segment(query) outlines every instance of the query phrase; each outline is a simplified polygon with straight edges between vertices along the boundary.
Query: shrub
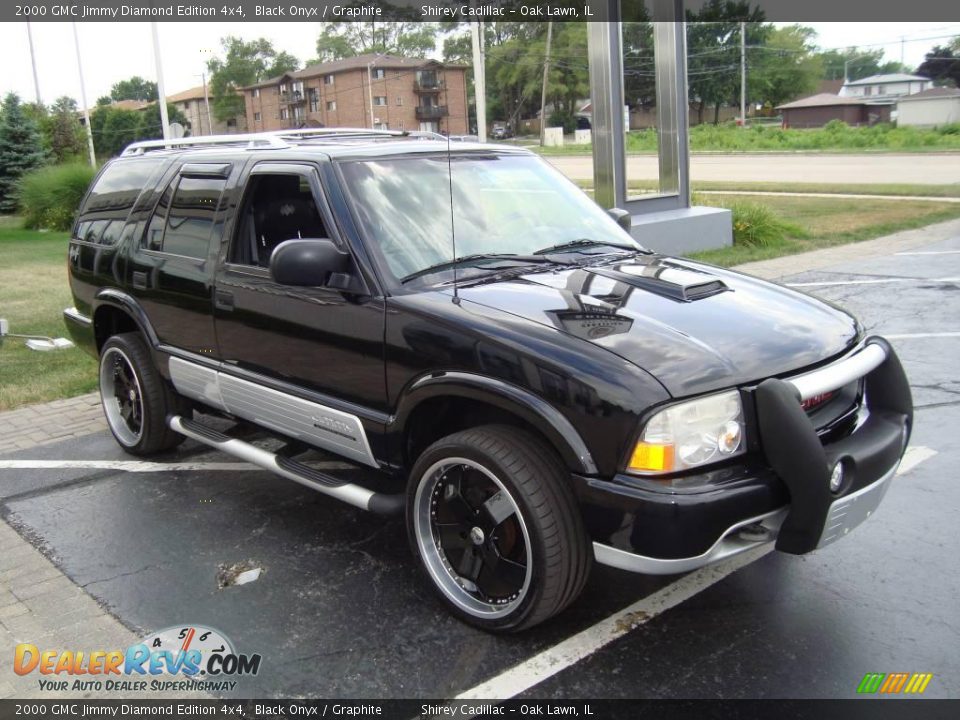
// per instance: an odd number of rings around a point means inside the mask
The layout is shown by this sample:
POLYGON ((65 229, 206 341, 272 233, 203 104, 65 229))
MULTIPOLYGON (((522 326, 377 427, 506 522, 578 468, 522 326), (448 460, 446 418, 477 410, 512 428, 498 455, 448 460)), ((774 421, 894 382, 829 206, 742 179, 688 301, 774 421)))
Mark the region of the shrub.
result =
POLYGON ((571 134, 575 131, 577 123, 576 118, 573 113, 558 110, 553 112, 550 116, 548 121, 549 123, 548 127, 563 127, 564 134, 571 134))
POLYGON ((733 233, 734 245, 757 247, 764 247, 774 245, 783 241, 788 234, 797 237, 803 237, 806 233, 798 225, 781 220, 769 206, 754 202, 744 201, 735 201, 729 205, 733 218, 733 233))
POLYGON ((48 166, 31 172, 22 177, 19 184, 18 197, 25 227, 33 229, 44 228, 55 230, 69 230, 72 224, 80 203, 95 174, 95 170, 87 164, 79 163, 71 163, 62 165, 48 166))

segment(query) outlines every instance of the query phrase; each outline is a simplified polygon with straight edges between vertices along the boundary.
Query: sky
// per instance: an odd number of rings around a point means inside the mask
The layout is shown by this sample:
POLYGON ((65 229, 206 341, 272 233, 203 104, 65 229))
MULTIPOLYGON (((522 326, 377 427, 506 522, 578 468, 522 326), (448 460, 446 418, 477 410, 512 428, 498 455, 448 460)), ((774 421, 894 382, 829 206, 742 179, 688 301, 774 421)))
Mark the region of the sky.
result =
MULTIPOLYGON (((170 95, 200 85, 207 59, 220 51, 219 38, 230 34, 250 39, 262 36, 272 41, 276 48, 287 50, 303 61, 313 57, 321 23, 228 23, 180 22, 158 24, 166 94, 170 95)), ((136 75, 152 80, 157 76, 152 49, 150 22, 110 22, 77 24, 86 88, 87 102, 90 107, 118 81, 136 75)), ((908 65, 917 66, 932 46, 960 33, 960 23, 807 23, 818 32, 818 43, 823 49, 856 45, 863 48, 883 48, 887 60, 904 60, 908 65)), ((80 101, 81 96, 71 24, 43 22, 31 24, 42 100, 49 104, 59 96, 68 95, 80 101)), ((35 99, 26 23, 0 23, 0 93, 15 92, 28 102, 35 99)))

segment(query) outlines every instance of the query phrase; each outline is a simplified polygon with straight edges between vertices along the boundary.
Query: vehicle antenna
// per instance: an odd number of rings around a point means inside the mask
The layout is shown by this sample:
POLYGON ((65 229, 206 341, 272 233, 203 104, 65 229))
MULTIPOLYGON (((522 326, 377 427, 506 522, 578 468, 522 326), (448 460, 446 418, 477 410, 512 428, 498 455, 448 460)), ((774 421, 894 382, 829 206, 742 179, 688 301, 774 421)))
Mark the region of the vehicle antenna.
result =
POLYGON ((453 201, 452 167, 451 152, 451 140, 448 132, 447 139, 448 180, 449 184, 450 207, 451 229, 451 240, 454 264, 453 267, 453 291, 454 295, 453 302, 459 305, 459 299, 457 283, 457 267, 456 262, 457 256, 455 234, 455 227, 453 201))

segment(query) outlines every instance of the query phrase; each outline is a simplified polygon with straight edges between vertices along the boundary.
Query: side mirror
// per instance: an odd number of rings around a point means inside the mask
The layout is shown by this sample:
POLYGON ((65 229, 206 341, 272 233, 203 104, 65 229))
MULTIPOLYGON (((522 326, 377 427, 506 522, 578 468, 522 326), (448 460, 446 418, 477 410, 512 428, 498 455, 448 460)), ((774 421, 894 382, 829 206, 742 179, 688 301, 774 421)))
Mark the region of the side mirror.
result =
POLYGON ((618 208, 612 208, 607 210, 608 215, 616 221, 618 225, 628 233, 631 233, 632 227, 632 216, 628 211, 618 208))
POLYGON ((276 246, 271 255, 269 266, 272 279, 279 284, 294 286, 322 286, 346 290, 352 285, 350 281, 351 258, 350 254, 340 249, 329 239, 292 239, 283 242, 276 246))

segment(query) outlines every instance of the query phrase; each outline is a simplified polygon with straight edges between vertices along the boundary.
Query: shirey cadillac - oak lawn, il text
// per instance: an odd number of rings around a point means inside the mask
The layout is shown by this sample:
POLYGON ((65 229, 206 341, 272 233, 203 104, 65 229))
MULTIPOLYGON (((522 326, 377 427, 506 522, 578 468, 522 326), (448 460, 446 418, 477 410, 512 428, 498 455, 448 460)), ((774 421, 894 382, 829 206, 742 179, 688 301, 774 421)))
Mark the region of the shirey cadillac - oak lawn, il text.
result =
POLYGON ((631 238, 627 213, 603 209, 534 154, 514 148, 423 139, 385 131, 321 129, 136 143, 102 169, 82 205, 70 243, 69 268, 75 306, 64 312, 74 338, 100 360, 100 390, 110 430, 123 448, 136 456, 163 452, 189 437, 362 509, 405 516, 412 550, 443 603, 463 620, 495 632, 525 629, 563 610, 580 595, 594 561, 640 573, 679 574, 770 542, 783 552, 804 554, 837 540, 873 513, 885 494, 907 445, 913 416, 909 386, 893 348, 843 311, 803 294, 735 272, 647 251, 631 238), (373 487, 311 466, 302 455, 320 449, 383 473, 373 487), (284 442, 276 452, 259 445, 249 426, 284 442), (233 420, 243 433, 208 423, 210 415, 233 420))

